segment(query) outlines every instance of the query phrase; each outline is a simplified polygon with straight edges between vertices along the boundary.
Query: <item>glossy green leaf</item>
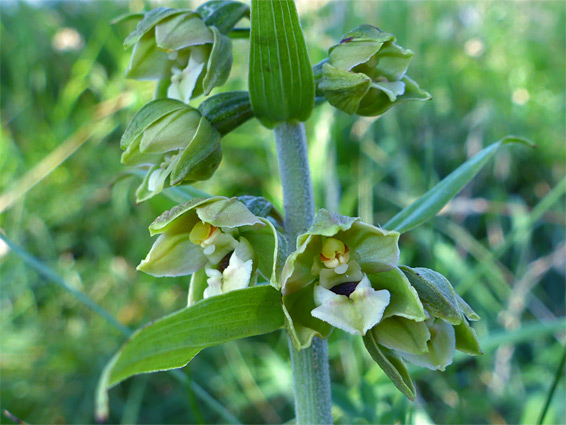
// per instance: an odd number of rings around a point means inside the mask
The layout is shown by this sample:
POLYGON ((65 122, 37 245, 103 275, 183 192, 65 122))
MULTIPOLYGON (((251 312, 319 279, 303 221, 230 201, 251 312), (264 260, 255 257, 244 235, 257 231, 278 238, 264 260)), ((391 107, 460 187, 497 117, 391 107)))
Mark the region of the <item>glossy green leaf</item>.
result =
POLYGON ((452 286, 448 280, 438 272, 425 268, 412 268, 405 266, 400 266, 400 268, 407 277, 412 285, 416 290, 426 310, 434 317, 440 318, 451 324, 456 325, 460 324, 463 318, 456 294, 452 286))
POLYGON ((256 116, 266 127, 271 128, 282 122, 295 121, 304 121, 309 117, 314 105, 314 78, 303 33, 300 24, 294 0, 252 0, 250 47, 249 88, 252 106, 256 116))
POLYGON ((373 331, 369 331, 367 335, 363 337, 364 344, 373 360, 377 363, 394 384, 409 400, 413 401, 415 398, 415 388, 406 366, 401 358, 400 358, 392 351, 383 346, 379 345, 373 331))
POLYGON ((107 365, 99 381, 98 398, 99 414, 107 399, 106 390, 136 374, 159 371, 183 367, 202 349, 237 339, 268 333, 284 327, 280 293, 267 284, 235 291, 206 299, 147 325, 134 333, 107 365))
POLYGON ((445 178, 416 201, 409 206, 398 213, 384 225, 385 228, 398 231, 402 233, 407 231, 423 223, 436 215, 481 169, 493 155, 497 152, 500 147, 514 143, 518 143, 529 146, 533 146, 530 142, 525 139, 512 136, 508 136, 484 149, 463 164, 445 178))

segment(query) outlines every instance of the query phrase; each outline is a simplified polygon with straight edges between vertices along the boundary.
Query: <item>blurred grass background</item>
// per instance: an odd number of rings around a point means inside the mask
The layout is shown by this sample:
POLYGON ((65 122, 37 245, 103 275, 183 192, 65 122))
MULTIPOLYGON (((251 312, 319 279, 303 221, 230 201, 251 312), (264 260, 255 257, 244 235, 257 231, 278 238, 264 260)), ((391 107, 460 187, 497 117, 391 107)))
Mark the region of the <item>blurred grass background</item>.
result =
MULTIPOLYGON (((414 370, 419 396, 414 404, 405 401, 364 351, 361 340, 335 330, 329 341, 335 419, 337 423, 533 423, 537 421, 558 368, 565 344, 565 199, 566 143, 565 114, 566 2, 468 2, 304 1, 298 3, 313 63, 318 62, 345 31, 365 22, 397 35, 399 44, 416 52, 409 74, 434 96, 432 102, 402 105, 376 120, 348 116, 326 105, 319 106, 307 124, 316 204, 378 224, 384 222, 483 147, 510 133, 530 138, 539 146, 535 151, 515 146, 505 150, 434 220, 401 237, 402 263, 433 268, 445 274, 483 319, 474 325, 486 351, 481 358, 458 357, 445 373, 414 370)), ((1 63, 0 226, 6 237, 63 278, 70 288, 83 293, 131 329, 185 306, 188 279, 154 278, 134 270, 152 244, 146 227, 159 214, 176 203, 165 194, 136 207, 133 194, 140 179, 120 164, 119 139, 129 119, 152 95, 152 84, 125 80, 123 76, 129 57, 120 44, 132 27, 108 25, 118 14, 163 5, 187 8, 187 2, 95 1, 37 2, 0 2, 1 63)), ((125 337, 105 319, 38 272, 0 242, 1 407, 30 423, 93 423, 94 388, 104 365, 125 337)), ((162 373, 132 378, 111 391, 111 423, 282 423, 293 419, 292 385, 286 336, 281 332, 204 350, 179 374, 162 373)), ((253 120, 223 139, 224 160, 214 178, 196 187, 218 195, 260 194, 281 207, 277 163, 272 135, 253 120)), ((246 89, 247 41, 234 41, 235 65, 226 89, 246 89)), ((566 416, 564 378, 562 374, 545 423, 564 423, 566 416)))

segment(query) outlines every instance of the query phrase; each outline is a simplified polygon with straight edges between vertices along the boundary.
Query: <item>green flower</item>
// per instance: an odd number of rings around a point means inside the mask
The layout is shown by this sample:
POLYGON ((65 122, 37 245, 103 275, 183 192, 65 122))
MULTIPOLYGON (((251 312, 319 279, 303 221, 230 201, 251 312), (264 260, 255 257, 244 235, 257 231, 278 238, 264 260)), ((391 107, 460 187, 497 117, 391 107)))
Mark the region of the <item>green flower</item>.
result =
POLYGON ((364 116, 374 116, 381 115, 393 106, 406 101, 430 99, 430 94, 419 88, 418 84, 406 75, 409 64, 414 54, 409 50, 404 49, 396 44, 394 36, 369 25, 361 25, 343 36, 343 40, 329 49, 329 58, 315 67, 319 90, 333 106, 350 114, 356 114, 364 116))
POLYGON ((137 269, 155 276, 182 276, 192 274, 189 296, 189 305, 205 298, 254 285, 258 277, 275 285, 279 246, 278 235, 271 221, 265 218, 254 215, 245 204, 236 198, 213 197, 205 199, 194 199, 165 212, 152 223, 149 228, 152 235, 160 234, 147 256, 139 265, 137 269))
POLYGON ((124 43, 125 47, 134 46, 131 59, 126 72, 126 77, 142 80, 160 80, 157 97, 170 97, 187 103, 193 98, 203 94, 208 95, 214 87, 223 85, 227 80, 232 64, 232 44, 228 36, 235 24, 245 16, 249 16, 249 7, 242 3, 233 1, 212 1, 202 5, 195 11, 180 9, 158 8, 144 14, 136 28, 126 39, 124 43))
POLYGON ((361 222, 359 218, 346 217, 321 209, 311 228, 297 239, 297 249, 286 261, 282 274, 283 305, 289 332, 297 349, 308 347, 314 336, 326 338, 334 326, 354 334, 364 335, 382 320, 396 315, 414 320, 424 320, 426 316, 417 294, 405 276, 397 267, 399 256, 398 241, 399 233, 385 230, 361 222))
POLYGON ((159 194, 166 187, 209 179, 221 162, 222 154, 220 143, 221 135, 199 111, 179 101, 171 99, 158 99, 146 105, 135 114, 125 131, 121 141, 121 146, 124 151, 121 160, 125 165, 144 166, 148 169, 142 182, 136 193, 138 203, 159 194))
POLYGON ((435 370, 445 370, 446 366, 450 365, 456 349, 470 355, 478 355, 482 354, 476 334, 469 324, 468 320, 479 320, 479 316, 456 294, 448 280, 438 272, 424 268, 410 268, 402 265, 400 268, 417 291, 426 311, 427 317, 426 321, 415 321, 400 317, 394 317, 383 321, 372 329, 373 337, 377 343, 395 352, 399 356, 417 365, 435 370))

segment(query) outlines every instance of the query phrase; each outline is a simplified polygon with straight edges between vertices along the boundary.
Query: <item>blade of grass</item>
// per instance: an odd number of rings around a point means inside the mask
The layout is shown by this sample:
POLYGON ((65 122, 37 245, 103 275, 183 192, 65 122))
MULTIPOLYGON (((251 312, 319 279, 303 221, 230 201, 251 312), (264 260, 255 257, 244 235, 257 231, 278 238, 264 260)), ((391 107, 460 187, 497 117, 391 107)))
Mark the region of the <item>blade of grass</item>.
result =
POLYGON ((564 368, 566 361, 566 347, 564 347, 563 354, 557 369, 555 375, 553 382, 548 392, 545 404, 541 413, 538 423, 540 425, 542 425, 551 402, 556 389, 560 380, 563 375, 564 368))

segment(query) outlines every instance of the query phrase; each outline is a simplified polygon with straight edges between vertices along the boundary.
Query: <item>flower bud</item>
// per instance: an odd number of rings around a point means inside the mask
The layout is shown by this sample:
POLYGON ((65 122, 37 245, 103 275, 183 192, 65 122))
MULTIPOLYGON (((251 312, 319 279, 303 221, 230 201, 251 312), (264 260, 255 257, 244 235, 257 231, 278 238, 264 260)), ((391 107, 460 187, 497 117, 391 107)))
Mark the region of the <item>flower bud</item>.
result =
POLYGON ((220 134, 199 111, 181 102, 170 99, 158 99, 144 106, 132 119, 121 140, 121 147, 125 150, 122 155, 122 164, 149 166, 147 173, 136 193, 138 202, 146 200, 158 194, 166 187, 210 178, 220 163, 222 156, 220 144, 220 134))
POLYGON ((429 100, 431 95, 419 88, 418 84, 405 75, 414 53, 395 44, 395 36, 370 25, 361 25, 345 35, 340 43, 329 48, 329 58, 316 66, 318 89, 333 106, 350 114, 356 113, 363 116, 379 116, 396 104, 411 100, 429 100))

